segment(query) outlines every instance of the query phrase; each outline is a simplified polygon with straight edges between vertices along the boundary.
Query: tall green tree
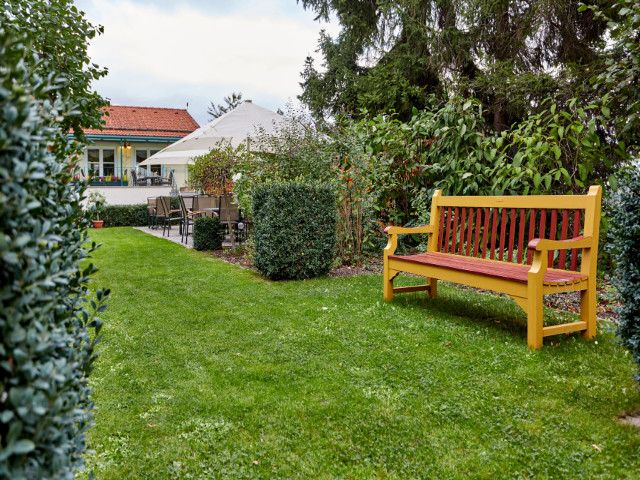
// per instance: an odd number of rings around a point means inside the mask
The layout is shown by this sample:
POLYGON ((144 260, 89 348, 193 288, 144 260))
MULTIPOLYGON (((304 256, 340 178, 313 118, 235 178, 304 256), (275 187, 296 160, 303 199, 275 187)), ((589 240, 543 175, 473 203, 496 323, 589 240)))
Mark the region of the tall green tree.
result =
POLYGON ((103 33, 103 27, 91 24, 70 0, 13 0, 4 3, 0 11, 0 23, 6 31, 13 31, 17 35, 26 34, 28 39, 28 49, 32 54, 25 57, 24 61, 31 66, 37 74, 44 78, 52 76, 56 88, 51 88, 45 98, 52 103, 58 100, 64 100, 67 108, 55 117, 50 116, 49 120, 58 127, 58 135, 53 144, 53 150, 62 161, 81 151, 86 141, 83 129, 90 128, 100 128, 102 124, 102 109, 107 103, 91 86, 92 82, 107 75, 107 70, 93 63, 88 55, 88 45, 90 40, 103 33), (74 139, 69 139, 66 133, 74 133, 74 139))
MULTIPOLYGON (((589 95, 588 81, 595 71, 602 68, 601 50, 606 23, 589 10, 578 12, 578 0, 420 0, 298 0, 304 8, 313 10, 319 19, 328 20, 335 15, 343 28, 336 39, 322 32, 318 46, 324 58, 322 71, 316 68, 312 59, 308 58, 304 65, 301 100, 318 116, 336 115, 343 111, 356 113, 362 108, 377 112, 395 110, 401 120, 410 119, 412 107, 422 108, 427 105, 429 93, 477 97, 483 102, 489 124, 499 131, 527 116, 545 98, 552 96, 568 101, 577 94, 589 95)), ((609 13, 608 0, 589 1, 609 13)))
POLYGON ((226 105, 220 104, 215 105, 212 101, 206 112, 210 115, 210 117, 213 119, 217 118, 232 110, 238 106, 242 103, 242 98, 243 94, 241 92, 239 93, 232 92, 231 95, 224 97, 224 101, 226 105))

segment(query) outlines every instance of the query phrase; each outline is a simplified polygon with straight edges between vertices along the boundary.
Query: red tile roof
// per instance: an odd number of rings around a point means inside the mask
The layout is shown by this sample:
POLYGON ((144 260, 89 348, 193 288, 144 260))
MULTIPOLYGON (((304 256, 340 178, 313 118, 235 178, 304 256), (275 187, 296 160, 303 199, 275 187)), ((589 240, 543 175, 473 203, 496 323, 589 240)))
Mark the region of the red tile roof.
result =
POLYGON ((102 130, 96 129, 86 129, 84 134, 91 135, 124 136, 165 137, 184 137, 198 128, 198 124, 186 110, 182 109, 147 107, 117 106, 113 105, 104 109, 110 113, 102 118, 107 121, 102 130))

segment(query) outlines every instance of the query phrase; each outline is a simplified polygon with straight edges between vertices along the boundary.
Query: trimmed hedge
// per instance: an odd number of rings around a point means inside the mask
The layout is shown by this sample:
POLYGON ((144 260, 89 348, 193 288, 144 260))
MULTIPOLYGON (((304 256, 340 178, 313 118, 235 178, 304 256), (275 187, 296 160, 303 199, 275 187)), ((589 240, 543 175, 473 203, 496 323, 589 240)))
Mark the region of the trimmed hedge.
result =
POLYGON ((101 212, 101 219, 104 220, 104 227, 138 226, 146 226, 148 223, 147 204, 139 204, 137 205, 106 205, 101 212))
POLYGON ((268 182, 257 187, 252 194, 255 253, 254 264, 261 273, 271 279, 303 279, 323 275, 329 272, 333 263, 336 240, 337 209, 335 192, 331 186, 327 184, 297 180, 292 182, 268 182))
POLYGON ((87 183, 72 184, 74 169, 69 166, 68 155, 54 147, 68 147, 66 132, 54 122, 79 105, 51 97, 63 82, 56 76, 42 77, 33 71, 26 60, 33 53, 24 49, 30 42, 27 37, 7 34, 0 26, 0 246, 0 479, 75 479, 75 473, 84 467, 83 454, 86 448, 86 431, 91 426, 93 406, 88 378, 96 355, 94 349, 99 338, 100 322, 94 315, 107 307, 102 303, 108 296, 108 291, 97 290, 98 301, 87 307, 89 275, 95 271, 92 265, 80 268, 95 245, 85 250, 87 221, 80 205, 87 183))
POLYGON ((224 227, 221 223, 219 217, 202 217, 194 219, 193 232, 193 241, 194 249, 199 251, 208 250, 218 250, 222 248, 222 244, 225 236, 224 227))
MULTIPOLYGON (((620 182, 618 193, 614 201, 611 223, 611 237, 613 241, 612 251, 616 265, 615 283, 623 304, 619 309, 620 317, 616 332, 623 346, 631 352, 636 363, 640 366, 640 218, 640 173, 635 166, 627 170, 620 182)), ((640 384, 640 371, 635 378, 640 384)))

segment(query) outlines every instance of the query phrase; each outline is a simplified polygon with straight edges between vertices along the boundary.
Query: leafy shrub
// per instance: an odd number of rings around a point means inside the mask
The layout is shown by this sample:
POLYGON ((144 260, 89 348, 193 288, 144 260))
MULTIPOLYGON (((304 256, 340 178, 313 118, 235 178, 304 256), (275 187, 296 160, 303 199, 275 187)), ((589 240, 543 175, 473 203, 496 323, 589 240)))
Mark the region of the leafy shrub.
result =
MULTIPOLYGON (((94 351, 101 325, 94 313, 104 310, 108 291, 97 290, 98 303, 92 302, 91 314, 86 307, 89 277, 95 270, 92 265, 80 268, 88 253, 85 249, 87 222, 80 203, 86 186, 85 182, 71 183, 78 167, 70 168, 67 153, 72 147, 65 143, 67 128, 62 129, 55 121, 66 116, 79 116, 76 104, 60 93, 66 80, 55 75, 38 75, 38 69, 48 70, 47 60, 41 58, 36 68, 32 63, 36 54, 25 49, 31 40, 20 34, 10 34, 4 17, 0 15, 3 21, 0 28, 0 199, 0 299, 0 478, 22 479, 53 478, 74 479, 74 472, 84 466, 82 455, 86 447, 86 431, 90 427, 93 407, 88 379, 96 355, 94 351)), ((16 14, 10 17, 13 22, 19 20, 16 14)), ((77 52, 83 51, 78 41, 77 52)))
POLYGON ((287 279, 304 279, 326 274, 330 269, 333 261, 336 239, 336 194, 329 184, 296 180, 291 182, 267 182, 255 188, 252 197, 254 218, 255 266, 264 275, 274 280, 287 279))
POLYGON ((104 227, 138 226, 146 226, 148 222, 147 204, 139 204, 137 205, 106 205, 102 210, 102 217, 104 221, 104 227))
MULTIPOLYGON (((622 344, 630 350, 636 363, 640 366, 640 292, 638 288, 640 283, 640 173, 636 167, 631 167, 621 179, 620 187, 614 203, 611 225, 611 232, 614 243, 612 249, 616 264, 616 286, 622 301, 622 305, 619 310, 620 316, 617 332, 622 344)), ((640 372, 635 378, 640 384, 640 372)))
POLYGON ((201 251, 206 250, 218 250, 222 248, 222 244, 225 236, 224 227, 218 217, 203 217, 194 219, 193 232, 193 241, 194 249, 201 251))

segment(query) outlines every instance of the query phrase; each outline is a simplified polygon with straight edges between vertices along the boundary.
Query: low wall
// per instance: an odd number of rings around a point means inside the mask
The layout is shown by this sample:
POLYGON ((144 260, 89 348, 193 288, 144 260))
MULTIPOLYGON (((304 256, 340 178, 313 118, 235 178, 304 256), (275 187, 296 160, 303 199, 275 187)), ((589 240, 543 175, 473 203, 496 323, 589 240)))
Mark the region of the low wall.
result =
POLYGON ((171 192, 171 186, 153 186, 119 187, 115 186, 113 187, 88 187, 86 193, 87 197, 91 191, 99 191, 105 196, 107 204, 114 205, 124 205, 147 204, 147 197, 169 196, 171 192))

